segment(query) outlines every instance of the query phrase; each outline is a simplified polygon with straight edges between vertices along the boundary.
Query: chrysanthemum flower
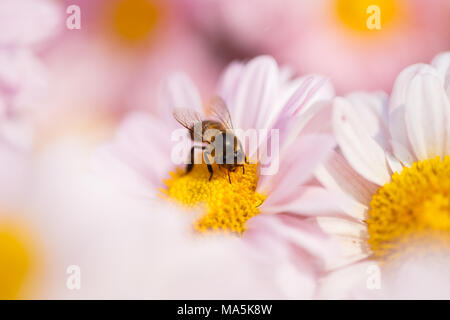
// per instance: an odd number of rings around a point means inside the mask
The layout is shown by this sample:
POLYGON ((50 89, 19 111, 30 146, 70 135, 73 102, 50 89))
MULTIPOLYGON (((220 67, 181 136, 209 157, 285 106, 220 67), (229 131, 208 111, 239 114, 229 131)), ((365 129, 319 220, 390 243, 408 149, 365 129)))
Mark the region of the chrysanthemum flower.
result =
POLYGON ((230 50, 229 54, 254 55, 263 52, 275 56, 277 60, 292 66, 303 73, 315 72, 330 76, 338 92, 346 93, 356 90, 390 90, 397 74, 404 68, 413 63, 429 61, 438 52, 448 49, 450 36, 450 3, 446 0, 318 0, 314 1, 306 0, 281 1, 273 0, 234 0, 228 1, 214 0, 206 2, 193 0, 197 5, 192 14, 200 29, 223 51, 230 50), (369 29, 366 23, 373 23, 374 10, 368 8, 374 6, 379 8, 380 29, 369 29))
MULTIPOLYGON (((367 277, 367 265, 375 262, 381 266, 393 266, 406 256, 411 256, 448 254, 450 247, 449 171, 450 167, 449 133, 450 87, 450 53, 443 53, 436 57, 430 65, 420 64, 407 67, 397 78, 390 100, 383 94, 354 93, 344 98, 336 98, 334 103, 333 126, 340 150, 317 172, 318 179, 330 190, 346 194, 352 199, 352 204, 345 207, 349 218, 324 217, 316 218, 322 229, 334 235, 344 249, 341 259, 331 261, 330 268, 349 267, 341 270, 338 276, 330 277, 343 280, 340 284, 367 277)), ((339 283, 333 282, 333 286, 328 285, 326 290, 338 287, 339 283)))
MULTIPOLYGON (((191 221, 191 229, 208 237, 214 232, 241 235, 245 240, 271 247, 268 240, 272 234, 276 239, 273 244, 282 242, 287 246, 279 252, 289 252, 288 248, 296 247, 298 255, 289 254, 290 272, 304 271, 309 284, 301 296, 306 298, 314 289, 314 277, 317 273, 317 258, 329 251, 326 241, 313 225, 295 217, 305 217, 319 215, 329 210, 335 204, 321 188, 307 185, 316 166, 324 160, 334 146, 334 140, 323 126, 330 114, 329 102, 333 95, 333 89, 325 79, 316 76, 312 76, 291 80, 287 72, 279 69, 273 58, 262 56, 245 63, 233 63, 222 76, 217 93, 228 105, 234 129, 257 129, 267 132, 271 129, 279 130, 279 150, 272 150, 271 157, 256 158, 259 153, 247 153, 249 159, 257 161, 245 165, 245 173, 240 170, 230 173, 230 184, 226 170, 221 171, 214 163, 212 180, 205 163, 195 164, 192 171, 185 175, 185 168, 175 165, 171 159, 172 148, 171 135, 174 130, 182 128, 172 117, 173 108, 186 107, 201 111, 203 100, 194 85, 186 76, 179 74, 169 78, 160 97, 160 118, 143 113, 134 113, 128 117, 118 131, 116 140, 101 151, 95 162, 97 169, 115 174, 116 181, 130 191, 130 186, 137 187, 132 191, 151 198, 159 197, 182 208, 191 221), (272 164, 279 160, 279 169, 268 175, 260 174, 259 169, 272 164)), ((263 150, 269 142, 275 145, 276 141, 270 134, 258 141, 257 151, 263 150)))

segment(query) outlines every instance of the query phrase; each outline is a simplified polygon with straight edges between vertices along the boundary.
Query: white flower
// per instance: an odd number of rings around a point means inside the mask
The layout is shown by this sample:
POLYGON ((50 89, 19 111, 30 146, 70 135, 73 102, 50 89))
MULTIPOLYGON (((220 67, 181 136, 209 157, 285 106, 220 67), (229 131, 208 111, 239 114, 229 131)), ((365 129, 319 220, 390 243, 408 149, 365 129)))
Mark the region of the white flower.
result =
POLYGON ((340 152, 336 152, 333 158, 317 172, 317 177, 329 190, 346 194, 353 201, 344 207, 348 218, 325 217, 316 219, 323 230, 332 234, 342 245, 343 253, 339 259, 328 262, 330 270, 348 265, 336 275, 331 274, 327 279, 340 280, 331 284, 324 279, 323 295, 339 296, 347 294, 342 289, 367 278, 367 269, 370 264, 379 263, 386 265, 396 264, 404 255, 424 253, 431 254, 437 250, 449 250, 450 222, 450 174, 450 53, 443 53, 435 58, 431 65, 419 64, 406 68, 397 78, 390 100, 383 94, 354 93, 345 98, 336 98, 334 104, 333 125, 340 152), (429 245, 426 249, 420 246, 429 245))

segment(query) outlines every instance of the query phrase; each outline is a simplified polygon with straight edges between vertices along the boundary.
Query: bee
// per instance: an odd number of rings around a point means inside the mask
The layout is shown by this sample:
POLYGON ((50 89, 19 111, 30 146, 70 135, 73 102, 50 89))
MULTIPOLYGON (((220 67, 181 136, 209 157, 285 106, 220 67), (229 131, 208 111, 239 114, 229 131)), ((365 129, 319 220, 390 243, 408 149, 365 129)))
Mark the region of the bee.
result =
POLYGON ((195 142, 201 142, 203 145, 193 145, 190 151, 190 160, 186 168, 186 175, 193 169, 195 149, 202 149, 203 158, 210 174, 209 181, 212 179, 213 175, 212 163, 218 164, 219 168, 223 168, 227 170, 229 183, 231 184, 230 172, 234 172, 241 166, 245 175, 245 169, 244 164, 248 163, 242 144, 233 132, 233 127, 229 111, 223 99, 218 96, 214 96, 204 110, 204 115, 192 109, 184 108, 176 108, 173 113, 174 118, 183 126, 189 130, 191 140, 195 142))

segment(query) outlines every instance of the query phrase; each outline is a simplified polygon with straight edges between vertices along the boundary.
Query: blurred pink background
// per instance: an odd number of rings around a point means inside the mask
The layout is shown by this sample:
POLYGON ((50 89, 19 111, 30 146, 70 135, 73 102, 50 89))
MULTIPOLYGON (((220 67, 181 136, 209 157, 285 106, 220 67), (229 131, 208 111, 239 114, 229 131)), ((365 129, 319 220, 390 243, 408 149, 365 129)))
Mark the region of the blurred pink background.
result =
POLYGON ((48 42, 41 54, 51 74, 52 96, 47 108, 59 116, 67 112, 82 117, 85 111, 90 117, 101 115, 109 119, 118 117, 130 109, 155 109, 159 85, 166 76, 175 71, 185 71, 199 85, 205 96, 209 96, 220 71, 230 62, 237 59, 248 59, 259 54, 271 54, 282 64, 289 66, 294 74, 320 74, 330 78, 339 95, 358 90, 384 90, 390 92, 395 76, 408 65, 420 62, 426 63, 439 52, 450 49, 450 3, 446 0, 321 0, 317 1, 297 0, 280 1, 274 0, 116 0, 106 1, 68 0, 59 2, 62 17, 58 35, 48 42), (66 7, 75 4, 81 8, 81 30, 69 30, 65 27, 66 7), (369 15, 365 10, 370 4, 380 7, 381 30, 369 30, 365 24, 369 15))

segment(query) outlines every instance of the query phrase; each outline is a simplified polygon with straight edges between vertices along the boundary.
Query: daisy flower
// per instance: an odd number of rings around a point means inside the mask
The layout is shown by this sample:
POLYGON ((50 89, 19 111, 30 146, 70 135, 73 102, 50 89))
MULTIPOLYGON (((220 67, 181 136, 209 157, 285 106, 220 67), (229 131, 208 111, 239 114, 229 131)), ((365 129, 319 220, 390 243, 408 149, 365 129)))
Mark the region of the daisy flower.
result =
POLYGON ((195 10, 191 8, 193 20, 214 46, 231 56, 250 56, 263 53, 271 54, 279 61, 290 65, 303 74, 313 72, 317 72, 330 77, 339 93, 345 94, 355 90, 390 90, 397 74, 410 64, 428 61, 438 52, 449 49, 450 43, 450 6, 448 0, 318 0, 314 1, 302 0, 290 0, 281 2, 276 0, 237 0, 225 1, 215 0, 209 1, 193 0, 197 5, 195 10), (380 29, 369 29, 367 25, 375 11, 367 9, 376 6, 380 11, 380 29))
MULTIPOLYGON (((203 237, 224 232, 229 235, 241 235, 240 242, 271 248, 276 243, 282 243, 286 246, 273 252, 290 252, 286 248, 296 247, 298 255, 289 254, 288 274, 303 271, 308 284, 300 297, 310 297, 315 288, 315 282, 322 255, 329 253, 330 247, 326 239, 313 224, 298 218, 319 215, 327 212, 336 205, 338 199, 331 199, 323 189, 308 184, 317 165, 327 157, 334 146, 334 140, 323 125, 330 115, 330 100, 333 96, 333 89, 326 79, 316 76, 291 79, 287 70, 279 69, 273 58, 262 56, 245 63, 235 62, 225 70, 216 92, 228 105, 234 129, 257 129, 266 133, 271 129, 277 130, 278 135, 265 134, 258 140, 257 147, 246 151, 250 162, 244 165, 244 169, 232 172, 229 180, 226 170, 221 171, 214 163, 212 180, 205 162, 194 164, 193 170, 186 174, 184 167, 178 166, 171 161, 171 154, 176 153, 170 140, 173 131, 182 128, 183 138, 188 132, 176 122, 172 115, 174 108, 186 107, 201 111, 202 101, 200 94, 187 76, 179 73, 168 79, 160 96, 160 108, 158 117, 140 112, 131 114, 118 130, 115 141, 101 149, 95 160, 96 169, 114 178, 114 182, 127 190, 127 194, 139 194, 145 198, 161 198, 180 207, 191 220, 191 229, 203 237), (276 238, 271 246, 271 235, 276 238), (278 144, 279 150, 270 147, 278 144), (265 151, 269 149, 270 157, 265 151)), ((187 139, 181 139, 181 144, 189 151, 187 139)))
POLYGON ((341 268, 336 275, 330 275, 333 284, 326 285, 326 292, 367 277, 367 265, 393 266, 406 255, 429 255, 448 252, 449 246, 450 217, 448 204, 449 190, 448 186, 450 157, 449 144, 450 52, 436 56, 430 65, 419 64, 408 67, 398 75, 390 100, 385 94, 354 93, 344 98, 335 98, 332 122, 339 149, 329 161, 317 171, 317 178, 331 191, 345 194, 352 199, 352 204, 345 207, 348 217, 344 219, 335 217, 320 217, 316 219, 322 229, 331 234, 342 244, 343 252, 341 257, 330 262, 329 269, 341 268))

